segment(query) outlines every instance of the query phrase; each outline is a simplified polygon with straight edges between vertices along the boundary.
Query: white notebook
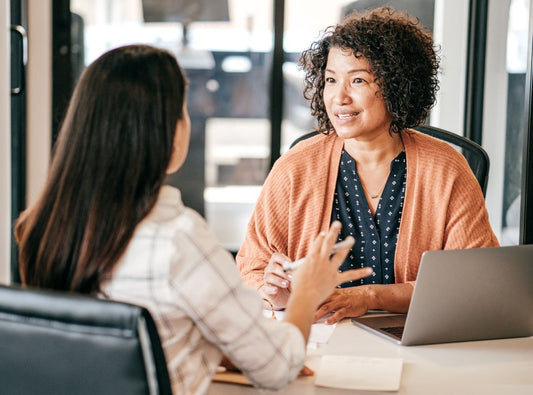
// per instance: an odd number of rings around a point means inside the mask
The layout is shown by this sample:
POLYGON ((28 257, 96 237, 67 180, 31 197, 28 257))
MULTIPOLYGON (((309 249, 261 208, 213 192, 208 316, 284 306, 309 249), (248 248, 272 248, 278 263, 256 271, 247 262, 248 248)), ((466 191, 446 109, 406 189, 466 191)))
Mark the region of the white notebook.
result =
POLYGON ((382 358, 362 357, 342 355, 324 355, 321 359, 320 367, 316 373, 315 385, 318 386, 335 388, 374 391, 398 391, 400 387, 403 362, 401 358, 382 358))

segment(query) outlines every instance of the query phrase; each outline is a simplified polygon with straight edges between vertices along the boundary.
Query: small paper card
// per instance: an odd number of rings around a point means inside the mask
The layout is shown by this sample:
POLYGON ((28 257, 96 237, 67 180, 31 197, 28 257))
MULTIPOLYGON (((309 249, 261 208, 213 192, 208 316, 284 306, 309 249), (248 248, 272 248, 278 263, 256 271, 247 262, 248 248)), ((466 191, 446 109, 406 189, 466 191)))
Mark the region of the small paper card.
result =
POLYGON ((399 358, 373 358, 338 355, 324 355, 321 359, 320 366, 316 375, 315 385, 319 386, 336 388, 360 390, 391 391, 398 391, 400 386, 403 361, 399 358))
POLYGON ((311 327, 308 343, 321 344, 326 344, 329 340, 333 333, 336 327, 336 324, 330 325, 323 323, 314 323, 311 327))

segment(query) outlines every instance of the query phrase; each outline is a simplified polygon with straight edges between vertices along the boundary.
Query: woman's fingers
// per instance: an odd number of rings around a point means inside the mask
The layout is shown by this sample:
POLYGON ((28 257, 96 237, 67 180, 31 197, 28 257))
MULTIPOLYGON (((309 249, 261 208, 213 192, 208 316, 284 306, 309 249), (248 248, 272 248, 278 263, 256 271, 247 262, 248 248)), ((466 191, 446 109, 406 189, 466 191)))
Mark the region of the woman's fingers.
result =
POLYGON ((299 377, 303 377, 312 376, 314 375, 314 371, 308 367, 304 365, 301 370, 299 374, 299 377))
POLYGON ((279 288, 275 286, 265 285, 262 288, 264 293, 269 296, 273 296, 277 294, 279 288))
POLYGON ((358 280, 367 277, 373 273, 373 272, 372 268, 368 267, 364 267, 366 268, 354 269, 345 271, 338 273, 339 283, 340 284, 344 283, 345 282, 358 280))
POLYGON ((341 245, 341 247, 335 246, 337 249, 331 256, 331 260, 339 265, 344 261, 349 252, 353 246, 355 242, 355 239, 351 236, 347 236, 344 240, 341 245))
POLYGON ((324 239, 321 244, 322 244, 322 249, 321 251, 322 255, 329 257, 333 249, 333 247, 338 238, 339 233, 342 225, 339 221, 333 221, 324 239))
POLYGON ((353 245, 355 241, 350 235, 346 239, 348 243, 334 251, 335 244, 338 240, 338 236, 342 226, 339 221, 334 221, 327 232, 321 232, 315 239, 307 256, 316 256, 322 259, 327 259, 334 263, 339 265, 343 261, 353 245))
POLYGON ((328 306, 327 302, 324 302, 317 310, 315 313, 314 320, 315 322, 320 320, 325 316, 331 312, 333 310, 328 306))
POLYGON ((272 286, 282 288, 288 288, 290 285, 290 279, 286 278, 282 278, 274 274, 270 274, 270 275, 264 277, 264 284, 268 286, 272 286))
POLYGON ((279 253, 274 253, 269 262, 269 263, 265 269, 263 280, 265 285, 273 287, 286 288, 290 287, 291 280, 291 276, 283 270, 283 264, 290 262, 289 258, 284 255, 279 253))
POLYGON ((338 322, 347 316, 344 310, 337 310, 329 317, 325 320, 325 323, 329 325, 332 325, 338 322))
POLYGON ((263 285, 261 288, 263 296, 277 309, 285 308, 292 289, 292 282, 291 284, 292 277, 289 273, 285 273, 283 269, 283 264, 291 261, 288 257, 279 253, 274 253, 271 257, 269 262, 264 272, 263 279, 263 285))

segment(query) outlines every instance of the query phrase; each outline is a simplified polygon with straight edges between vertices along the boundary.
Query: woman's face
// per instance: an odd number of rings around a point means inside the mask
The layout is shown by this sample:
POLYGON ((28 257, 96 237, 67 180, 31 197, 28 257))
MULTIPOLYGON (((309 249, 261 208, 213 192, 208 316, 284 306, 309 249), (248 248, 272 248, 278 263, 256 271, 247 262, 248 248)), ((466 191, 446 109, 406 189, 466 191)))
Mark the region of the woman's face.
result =
POLYGON ((370 140, 384 133, 389 133, 391 118, 375 81, 376 77, 372 71, 369 63, 364 57, 356 58, 352 52, 334 46, 329 52, 325 73, 325 81, 323 97, 327 113, 333 127, 338 135, 345 139, 355 138, 359 140, 370 140))

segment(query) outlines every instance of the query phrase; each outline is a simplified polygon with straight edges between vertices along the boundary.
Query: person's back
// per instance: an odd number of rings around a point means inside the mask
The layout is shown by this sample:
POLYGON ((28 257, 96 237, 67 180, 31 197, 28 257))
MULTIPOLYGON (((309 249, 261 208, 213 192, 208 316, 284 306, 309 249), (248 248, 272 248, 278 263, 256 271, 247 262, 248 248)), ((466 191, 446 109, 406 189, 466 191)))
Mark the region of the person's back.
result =
POLYGON ((168 52, 145 45, 132 45, 111 50, 99 58, 85 70, 73 94, 55 149, 46 185, 36 204, 21 215, 15 229, 19 252, 20 274, 24 285, 98 295, 147 306, 157 322, 175 393, 204 393, 223 354, 259 387, 279 388, 295 378, 305 361, 305 347, 315 311, 319 304, 339 283, 370 274, 364 270, 338 274, 338 268, 348 249, 329 255, 340 229, 340 223, 333 225, 328 233, 319 235, 305 265, 295 275, 294 295, 287 309, 285 322, 276 322, 263 317, 261 298, 243 284, 230 255, 218 245, 203 219, 196 213, 184 207, 178 189, 163 185, 166 175, 178 170, 186 159, 190 135, 190 122, 185 103, 186 80, 175 58, 168 52))
POLYGON ((175 393, 201 393, 206 390, 224 352, 231 360, 239 362, 239 366, 252 381, 263 387, 280 388, 298 374, 305 356, 304 344, 300 333, 294 326, 264 319, 262 305, 255 292, 243 284, 231 255, 217 243, 213 235, 207 228, 205 221, 194 211, 183 206, 177 189, 167 186, 162 189, 156 206, 139 225, 125 253, 108 283, 104 287, 105 294, 112 299, 130 302, 147 307, 154 316, 164 348, 175 393), (255 344, 253 353, 248 352, 247 344, 255 344))

